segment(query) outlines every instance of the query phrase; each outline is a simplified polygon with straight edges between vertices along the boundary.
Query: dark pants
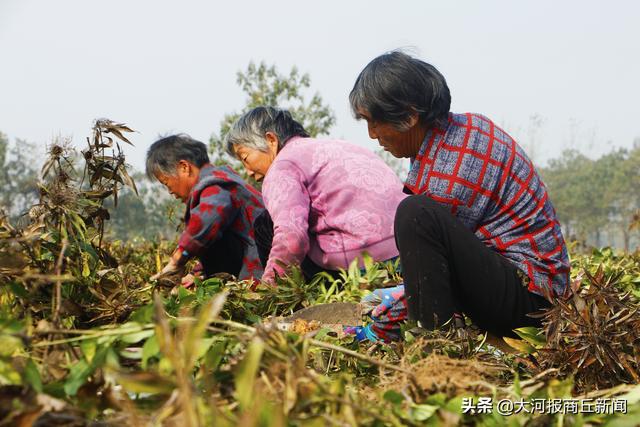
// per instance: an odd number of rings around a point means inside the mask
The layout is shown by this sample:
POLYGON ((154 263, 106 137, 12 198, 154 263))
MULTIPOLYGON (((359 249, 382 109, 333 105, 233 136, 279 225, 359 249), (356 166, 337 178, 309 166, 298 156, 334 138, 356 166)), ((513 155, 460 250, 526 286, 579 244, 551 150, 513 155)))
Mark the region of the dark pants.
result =
MULTIPOLYGON (((254 226, 255 240, 258 252, 259 258, 264 269, 268 260, 272 245, 274 232, 274 224, 269 214, 266 210, 254 219, 254 226)), ((301 263, 300 268, 306 280, 309 281, 316 274, 322 272, 326 272, 335 278, 339 278, 339 272, 334 270, 327 270, 316 264, 307 256, 301 263)))
POLYGON ((204 249, 199 257, 202 264, 205 277, 208 277, 216 273, 228 273, 238 277, 243 264, 243 259, 245 251, 246 243, 234 233, 226 232, 210 246, 204 249))
POLYGON ((522 280, 522 275, 511 262, 484 244, 452 214, 427 196, 416 195, 406 198, 400 205, 395 216, 395 236, 401 259, 410 319, 420 321, 423 327, 430 328, 442 325, 456 312, 465 312, 478 327, 498 336, 515 336, 512 330, 519 327, 540 325, 540 320, 529 318, 527 314, 549 307, 550 303, 543 297, 528 291, 522 280))

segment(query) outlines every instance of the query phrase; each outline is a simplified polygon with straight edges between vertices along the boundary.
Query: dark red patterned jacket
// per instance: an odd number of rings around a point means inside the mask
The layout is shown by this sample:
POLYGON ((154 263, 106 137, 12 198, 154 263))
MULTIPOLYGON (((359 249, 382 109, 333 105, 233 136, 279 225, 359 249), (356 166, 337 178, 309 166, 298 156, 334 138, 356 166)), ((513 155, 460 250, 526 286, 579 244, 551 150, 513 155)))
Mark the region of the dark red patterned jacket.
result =
POLYGON ((185 231, 181 234, 178 244, 180 250, 185 258, 199 255, 214 243, 222 233, 234 233, 246 243, 242 267, 238 278, 242 280, 252 278, 259 280, 262 276, 263 271, 259 258, 254 238, 253 221, 265 208, 260 193, 241 178, 234 170, 227 166, 219 167, 208 164, 201 168, 199 178, 189 197, 185 214, 185 231))
POLYGON ((412 160, 410 171, 405 184, 405 191, 414 194, 424 194, 450 209, 479 239, 515 264, 529 279, 529 291, 543 295, 547 289, 557 295, 563 295, 568 284, 570 265, 567 251, 556 214, 543 183, 531 162, 518 144, 507 134, 486 117, 476 114, 455 114, 451 113, 446 129, 439 129, 428 132, 416 158, 412 160))

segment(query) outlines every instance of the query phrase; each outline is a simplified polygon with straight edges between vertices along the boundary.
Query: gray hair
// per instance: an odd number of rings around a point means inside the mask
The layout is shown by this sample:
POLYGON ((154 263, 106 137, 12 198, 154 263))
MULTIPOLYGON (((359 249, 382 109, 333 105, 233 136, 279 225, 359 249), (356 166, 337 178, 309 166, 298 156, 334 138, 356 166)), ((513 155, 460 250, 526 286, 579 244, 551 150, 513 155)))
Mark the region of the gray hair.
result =
POLYGON ((445 79, 441 73, 432 65, 399 51, 393 51, 379 56, 371 61, 360 73, 349 96, 350 105, 356 119, 361 119, 360 109, 368 112, 373 120, 394 125, 399 130, 405 130, 411 115, 417 113, 420 123, 429 127, 444 127, 447 122, 451 101, 451 95, 445 79))
POLYGON ((149 178, 154 179, 157 174, 172 176, 176 175, 176 168, 181 159, 189 162, 200 168, 209 162, 206 145, 199 141, 193 139, 189 136, 185 134, 177 134, 162 138, 153 143, 147 151, 146 162, 146 173, 149 178))
POLYGON ((279 141, 278 149, 280 149, 292 138, 296 136, 309 137, 309 135, 301 124, 294 119, 289 111, 268 106, 257 107, 242 115, 234 124, 226 136, 226 147, 228 152, 235 157, 234 146, 243 146, 265 152, 269 151, 265 136, 266 132, 272 132, 277 136, 279 141))

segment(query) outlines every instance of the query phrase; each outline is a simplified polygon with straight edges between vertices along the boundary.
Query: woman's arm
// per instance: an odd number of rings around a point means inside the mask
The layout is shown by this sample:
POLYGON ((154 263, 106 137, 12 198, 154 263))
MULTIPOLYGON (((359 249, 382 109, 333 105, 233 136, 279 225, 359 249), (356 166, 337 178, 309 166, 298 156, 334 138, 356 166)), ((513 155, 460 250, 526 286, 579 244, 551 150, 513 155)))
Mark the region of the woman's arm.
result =
POLYGON ((180 270, 188 260, 200 253, 202 249, 222 237, 222 234, 236 217, 238 209, 233 206, 231 195, 229 191, 217 185, 211 185, 200 192, 196 205, 190 208, 189 219, 185 229, 179 238, 178 246, 173 252, 169 261, 161 272, 151 277, 151 281, 180 270))
POLYGON ((282 161, 273 165, 269 171, 263 186, 263 198, 267 209, 274 223, 274 234, 272 246, 262 280, 268 282, 273 282, 275 273, 284 274, 284 269, 281 264, 286 266, 294 264, 299 265, 308 253, 310 245, 308 221, 311 203, 304 176, 296 166, 286 161, 282 161))

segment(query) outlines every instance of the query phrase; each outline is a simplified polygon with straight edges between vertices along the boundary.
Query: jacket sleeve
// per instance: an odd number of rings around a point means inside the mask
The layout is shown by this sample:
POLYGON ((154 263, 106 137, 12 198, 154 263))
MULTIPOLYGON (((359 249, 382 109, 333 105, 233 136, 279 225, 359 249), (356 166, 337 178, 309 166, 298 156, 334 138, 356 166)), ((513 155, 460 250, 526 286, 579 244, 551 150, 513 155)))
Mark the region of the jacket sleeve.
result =
POLYGON ((205 188, 200 192, 198 200, 191 206, 189 214, 189 219, 184 231, 179 238, 178 246, 182 251, 184 260, 200 254, 201 250, 221 238, 227 227, 232 223, 236 216, 238 210, 232 203, 231 193, 227 190, 217 185, 212 185, 205 188))
POLYGON ((299 265, 308 253, 310 245, 308 220, 311 204, 303 173, 294 165, 287 161, 282 161, 273 165, 266 178, 262 189, 265 205, 274 223, 274 232, 272 246, 262 280, 272 283, 276 272, 280 275, 284 273, 282 265, 287 266, 294 264, 299 265))

